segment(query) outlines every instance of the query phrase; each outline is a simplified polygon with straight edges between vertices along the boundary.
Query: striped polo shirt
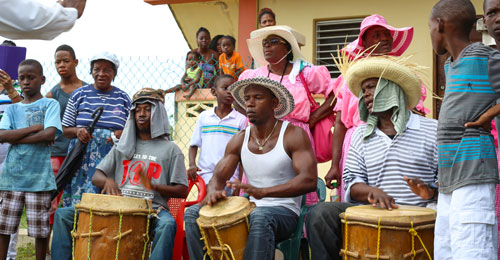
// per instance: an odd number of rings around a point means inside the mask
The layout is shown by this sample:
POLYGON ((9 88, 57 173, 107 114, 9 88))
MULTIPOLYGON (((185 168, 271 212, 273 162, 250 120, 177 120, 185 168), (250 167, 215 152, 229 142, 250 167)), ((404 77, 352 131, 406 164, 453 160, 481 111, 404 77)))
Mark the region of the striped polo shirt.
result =
POLYGON ((490 132, 482 128, 464 128, 465 123, 475 121, 485 112, 495 104, 500 95, 500 52, 480 43, 474 43, 464 48, 456 60, 452 61, 450 57, 445 64, 444 68, 446 79, 446 90, 439 114, 438 135, 439 179, 439 192, 449 193, 458 188, 473 184, 498 183, 498 167, 493 137, 490 132))
MULTIPOLYGON (((202 177, 207 185, 213 174, 216 164, 223 158, 226 146, 230 139, 241 130, 246 128, 248 122, 245 116, 233 109, 228 115, 223 118, 219 118, 215 112, 215 108, 214 108, 201 112, 196 123, 190 143, 190 146, 195 146, 201 149, 199 156, 197 165, 201 170, 198 174, 202 177)), ((238 175, 238 171, 237 169, 232 179, 238 175)))
POLYGON ((357 203, 350 196, 350 188, 357 183, 365 183, 370 186, 379 188, 394 198, 396 203, 403 205, 425 206, 429 201, 424 199, 413 193, 403 177, 418 178, 427 183, 434 182, 437 178, 437 121, 413 114, 412 114, 402 135, 397 135, 392 139, 377 128, 370 136, 364 139, 363 136, 366 129, 366 124, 359 127, 354 131, 343 174, 346 191, 346 202, 357 203))
POLYGON ((89 126, 93 120, 91 116, 96 109, 101 106, 104 108, 102 115, 95 127, 113 130, 120 130, 124 128, 129 112, 131 105, 131 101, 128 95, 123 91, 116 87, 107 92, 99 90, 93 87, 93 85, 89 84, 74 91, 68 101, 67 106, 62 121, 62 125, 66 127, 82 127, 89 126))

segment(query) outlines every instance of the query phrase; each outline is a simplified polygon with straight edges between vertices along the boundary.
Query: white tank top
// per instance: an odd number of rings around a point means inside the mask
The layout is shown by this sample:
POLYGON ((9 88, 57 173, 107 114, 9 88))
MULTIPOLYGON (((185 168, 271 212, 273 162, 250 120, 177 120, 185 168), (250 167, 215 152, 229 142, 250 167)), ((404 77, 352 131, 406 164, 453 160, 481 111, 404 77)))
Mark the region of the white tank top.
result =
MULTIPOLYGON (((241 160, 243 168, 249 183, 253 186, 260 188, 264 188, 283 184, 296 176, 295 172, 292 165, 292 160, 286 152, 284 148, 283 140, 285 131, 288 125, 288 121, 283 121, 278 139, 274 148, 269 152, 262 154, 256 154, 251 152, 248 148, 248 142, 250 135, 251 125, 246 128, 245 136, 241 151, 241 160)), ((258 200, 251 196, 250 201, 255 202, 257 207, 267 206, 269 207, 282 206, 294 211, 298 216, 300 212, 300 197, 292 197, 282 198, 268 197, 258 200)))

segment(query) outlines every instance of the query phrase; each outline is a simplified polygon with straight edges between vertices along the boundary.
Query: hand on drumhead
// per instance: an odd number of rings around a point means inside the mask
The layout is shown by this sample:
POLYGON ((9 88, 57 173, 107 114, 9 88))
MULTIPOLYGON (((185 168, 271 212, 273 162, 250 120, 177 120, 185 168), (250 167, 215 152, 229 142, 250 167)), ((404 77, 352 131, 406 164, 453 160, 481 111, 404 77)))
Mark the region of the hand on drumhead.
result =
POLYGON ((213 190, 208 192, 204 201, 207 204, 211 206, 216 203, 218 201, 226 198, 226 194, 225 190, 213 190))
POLYGON ((389 210, 390 210, 394 209, 399 207, 398 206, 395 202, 393 197, 388 195, 383 191, 379 189, 374 189, 368 193, 368 202, 373 205, 372 206, 376 207, 385 208, 389 210))
POLYGON ((115 195, 121 196, 122 195, 120 190, 118 186, 114 180, 110 178, 106 178, 104 186, 101 192, 102 194, 115 195))
POLYGON ((427 200, 430 199, 434 196, 434 190, 432 189, 420 179, 419 178, 413 179, 411 179, 406 176, 404 176, 405 181, 407 182, 412 192, 416 194, 422 198, 427 200))

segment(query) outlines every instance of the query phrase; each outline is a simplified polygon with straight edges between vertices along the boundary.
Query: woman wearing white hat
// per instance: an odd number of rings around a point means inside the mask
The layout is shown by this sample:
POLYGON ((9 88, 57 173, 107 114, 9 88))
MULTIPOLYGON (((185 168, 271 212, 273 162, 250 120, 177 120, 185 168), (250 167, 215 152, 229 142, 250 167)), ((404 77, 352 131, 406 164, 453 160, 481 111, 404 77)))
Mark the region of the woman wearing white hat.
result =
POLYGON ((119 66, 119 62, 115 54, 107 52, 102 52, 95 55, 91 60, 91 74, 95 82, 74 91, 69 100, 62 120, 63 130, 63 134, 68 138, 72 138, 70 143, 69 150, 74 146, 77 137, 83 143, 88 143, 81 167, 72 180, 64 189, 63 202, 64 207, 72 206, 79 202, 83 193, 92 193, 99 192, 96 187, 92 185, 91 180, 97 165, 111 149, 113 144, 112 137, 119 138, 124 127, 128 116, 131 105, 130 97, 123 91, 118 88, 111 85, 117 74, 117 70, 119 66), (95 126, 93 136, 90 136, 86 128, 93 121, 92 114, 98 107, 103 107, 103 112, 101 117, 95 126))
MULTIPOLYGON (((310 138, 314 151, 315 149, 314 141, 310 129, 320 120, 332 114, 333 114, 333 83, 330 74, 326 67, 322 66, 314 66, 306 62, 299 48, 298 42, 304 42, 305 38, 302 34, 287 26, 270 26, 251 32, 251 39, 246 40, 250 52, 255 61, 260 67, 253 70, 247 70, 240 75, 239 80, 261 76, 266 77, 279 82, 287 88, 293 96, 295 104, 294 110, 282 119, 291 122, 291 123, 304 129, 310 138), (316 110, 311 113, 311 104, 309 100, 307 91, 313 94, 324 94, 326 101, 316 110)), ((316 202, 317 198, 315 193, 308 194, 308 204, 316 202)))

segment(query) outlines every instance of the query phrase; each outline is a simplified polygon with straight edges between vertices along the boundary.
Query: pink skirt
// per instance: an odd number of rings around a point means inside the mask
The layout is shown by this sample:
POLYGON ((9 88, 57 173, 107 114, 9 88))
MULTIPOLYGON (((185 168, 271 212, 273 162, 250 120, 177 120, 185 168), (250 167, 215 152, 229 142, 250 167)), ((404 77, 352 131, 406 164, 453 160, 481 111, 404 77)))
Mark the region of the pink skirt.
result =
MULTIPOLYGON (((500 185, 498 185, 496 186, 495 201, 495 211, 497 219, 497 222, 500 218, 500 185)), ((500 225, 498 225, 498 245, 497 249, 498 249, 497 253, 498 255, 498 259, 500 259, 500 225)), ((496 152, 497 156, 497 160, 499 161, 499 173, 500 171, 500 161, 498 148, 496 152)), ((500 179, 500 176, 499 177, 500 179)))

